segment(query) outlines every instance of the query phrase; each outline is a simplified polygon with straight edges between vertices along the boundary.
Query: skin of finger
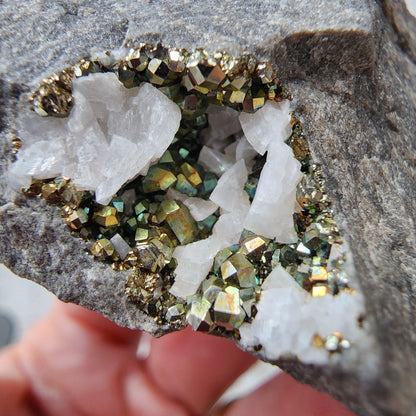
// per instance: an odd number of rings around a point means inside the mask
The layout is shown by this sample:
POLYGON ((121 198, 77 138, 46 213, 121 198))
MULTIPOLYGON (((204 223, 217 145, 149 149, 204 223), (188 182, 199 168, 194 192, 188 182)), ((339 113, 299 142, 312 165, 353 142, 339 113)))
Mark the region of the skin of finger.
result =
POLYGON ((33 409, 28 399, 30 392, 29 386, 27 381, 20 369, 17 363, 18 351, 14 346, 5 350, 3 350, 0 356, 0 415, 29 416, 33 413, 33 409))
POLYGON ((220 414, 224 416, 251 416, 254 414, 266 415, 271 416, 275 415, 282 416, 357 416, 326 394, 317 391, 307 385, 299 383, 290 376, 284 373, 282 373, 251 394, 234 402, 220 414))
POLYGON ((164 393, 183 402, 196 414, 204 414, 215 402, 234 380, 253 364, 256 360, 254 357, 238 349, 233 342, 201 333, 195 333, 189 327, 186 330, 168 335, 152 342, 151 352, 146 362, 146 366, 154 381, 164 393))
MULTIPOLYGON (((0 414, 19 416, 31 415, 32 406, 28 397, 36 398, 46 414, 76 415, 134 415, 145 414, 182 416, 189 413, 182 407, 166 398, 152 382, 135 359, 136 338, 139 334, 118 327, 98 315, 78 307, 57 306, 52 316, 31 332, 22 345, 9 350, 0 355, 0 414)), ((315 391, 308 386, 301 385, 286 375, 282 375, 253 394, 233 404, 227 411, 227 416, 251 414, 260 409, 263 414, 273 414, 286 415, 353 416, 350 412, 327 396, 315 391)), ((196 350, 202 357, 202 361, 209 362, 213 352, 220 353, 221 343, 213 346, 207 352, 198 348, 198 343, 189 343, 188 333, 176 343, 185 357, 189 351, 196 350)), ((158 340, 153 343, 162 349, 169 348, 169 342, 158 340)), ((189 392, 202 391, 195 386, 189 392)), ((201 339, 202 345, 206 345, 207 340, 201 339)), ((218 384, 224 381, 221 376, 218 384)))
POLYGON ((53 309, 51 319, 60 319, 63 314, 73 321, 77 322, 90 332, 102 338, 104 342, 117 344, 118 343, 125 345, 131 345, 133 349, 136 349, 138 341, 140 338, 141 332, 118 326, 98 313, 94 312, 73 304, 60 302, 58 301, 53 309))
MULTIPOLYGON (((54 310, 52 314, 34 328, 17 348, 18 364, 28 383, 32 398, 45 415, 76 416, 139 415, 144 414, 185 416, 190 414, 186 409, 163 395, 158 388, 154 386, 144 370, 141 362, 136 359, 138 333, 117 327, 97 314, 77 307, 59 304, 54 310)), ((23 408, 25 403, 20 403, 23 408)))

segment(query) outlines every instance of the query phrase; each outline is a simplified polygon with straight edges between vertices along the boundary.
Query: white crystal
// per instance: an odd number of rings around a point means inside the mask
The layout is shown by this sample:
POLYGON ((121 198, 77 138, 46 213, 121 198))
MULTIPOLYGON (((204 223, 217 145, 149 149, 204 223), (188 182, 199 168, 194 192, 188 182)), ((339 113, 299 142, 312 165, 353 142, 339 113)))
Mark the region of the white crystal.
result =
POLYGON ((42 140, 30 146, 19 152, 19 164, 13 164, 9 175, 19 179, 23 186, 27 186, 30 185, 31 177, 35 177, 39 179, 47 179, 56 177, 61 173, 62 163, 65 157, 65 146, 63 140, 57 139, 51 143, 49 140, 42 140))
POLYGON ((123 111, 119 114, 115 112, 110 113, 108 121, 108 133, 122 136, 139 145, 144 150, 144 154, 151 154, 151 158, 146 158, 147 163, 151 163, 160 158, 172 141, 175 134, 179 126, 181 115, 179 107, 169 99, 155 87, 148 83, 144 83, 139 89, 138 93, 133 95, 129 93, 130 90, 123 88, 127 91, 126 95, 127 99, 124 105, 123 111))
POLYGON ((214 202, 200 198, 196 197, 190 197, 184 200, 184 205, 189 209, 191 214, 196 221, 201 221, 205 219, 209 216, 213 214, 218 208, 218 207, 214 202))
POLYGON ((262 290, 266 291, 274 289, 280 289, 289 287, 293 287, 298 293, 306 299, 308 293, 300 286, 295 282, 293 278, 285 269, 280 266, 276 266, 272 271, 265 280, 262 286, 262 290))
POLYGON ((173 257, 177 260, 178 264, 175 270, 175 281, 169 291, 174 295, 183 299, 195 293, 201 283, 207 275, 212 266, 213 260, 218 251, 227 246, 226 243, 216 236, 212 235, 209 238, 175 248, 173 257))
POLYGON ((265 105, 255 113, 240 113, 240 119, 241 127, 248 141, 259 154, 263 155, 273 141, 282 141, 287 139, 291 133, 291 126, 290 122, 291 118, 289 112, 289 101, 285 100, 280 102, 267 101, 265 105))
POLYGON ((75 185, 82 189, 96 191, 96 201, 105 205, 122 185, 135 177, 140 173, 145 174, 149 165, 157 160, 169 146, 179 126, 181 115, 179 107, 154 87, 147 83, 137 88, 127 89, 120 83, 114 73, 99 73, 76 79, 73 84, 74 107, 67 119, 57 119, 52 117, 42 118, 30 113, 24 114, 19 121, 19 132, 23 142, 23 147, 10 171, 11 185, 15 187, 27 186, 32 178, 41 179, 55 177, 61 174, 70 177, 75 185))
MULTIPOLYGON (((249 205, 245 205, 232 212, 227 212, 221 215, 213 228, 213 233, 209 238, 192 243, 184 246, 180 246, 175 249, 173 256, 177 260, 178 264, 175 270, 175 281, 170 290, 170 293, 183 299, 195 293, 203 280, 207 275, 212 266, 215 255, 221 250, 229 246, 238 242, 243 229, 243 223, 246 216, 249 205)), ((175 194, 171 193, 172 197, 175 194)))
MULTIPOLYGON (((80 96, 84 97, 91 106, 92 110, 96 115, 101 113, 96 111, 96 103, 101 104, 100 109, 105 109, 110 112, 120 112, 124 104, 126 97, 129 93, 123 85, 113 73, 98 73, 76 79, 73 84, 73 92, 75 100, 74 110, 78 104, 76 99, 80 96)), ((83 107, 78 106, 81 110, 83 107)))
POLYGON ((247 214, 247 211, 243 206, 241 210, 230 213, 225 213, 221 215, 214 226, 213 230, 213 234, 224 241, 224 245, 222 248, 238 243, 241 235, 244 229, 244 221, 247 214))
POLYGON ((184 203, 185 206, 189 209, 192 216, 197 222, 203 220, 214 213, 218 208, 216 204, 211 201, 207 200, 197 197, 190 197, 170 187, 165 195, 165 199, 170 200, 178 200, 184 203))
POLYGON ((169 187, 164 197, 165 200, 177 200, 183 202, 188 198, 189 198, 188 195, 185 194, 171 187, 169 187))
POLYGON ((199 156, 198 163, 202 165, 207 171, 215 173, 218 176, 220 176, 232 166, 234 161, 234 158, 219 151, 207 146, 203 146, 200 152, 199 156))
MULTIPOLYGON (((179 263, 175 270, 175 282, 170 290, 171 293, 184 299, 188 296, 194 294, 212 266, 213 260, 218 251, 238 242, 243 229, 243 223, 249 208, 249 199, 243 188, 247 178, 247 170, 243 160, 240 160, 220 178, 210 198, 216 206, 220 206, 226 212, 220 216, 214 227, 212 235, 207 239, 176 248, 173 255, 179 263)), ((167 196, 172 197, 178 197, 177 191, 168 191, 167 196)), ((183 199, 184 203, 191 198, 183 199)))
POLYGON ((251 166, 253 160, 258 153, 256 151, 248 141, 246 137, 242 136, 236 143, 237 143, 235 151, 235 159, 236 161, 242 159, 244 159, 246 166, 251 166))
POLYGON ((238 142, 236 139, 235 141, 228 145, 224 148, 223 153, 224 154, 230 158, 235 162, 236 160, 236 150, 238 142))
POLYGON ((257 118, 256 114, 250 114, 244 119, 251 138, 251 144, 257 148, 267 142, 267 160, 262 170, 255 196, 246 219, 245 228, 253 232, 269 238, 274 238, 281 243, 292 243, 297 241, 297 235, 294 227, 293 216, 296 206, 296 187, 302 175, 300 171, 300 164, 294 157, 291 148, 284 143, 290 132, 286 124, 289 123, 289 118, 284 119, 281 114, 282 110, 271 104, 268 109, 265 117, 257 118), (254 134, 254 123, 260 134, 267 135, 267 139, 263 138, 256 142, 254 134), (283 120, 284 125, 276 124, 276 121, 272 123, 273 130, 270 124, 274 112, 276 120, 283 120))
POLYGON ((203 143, 208 144, 209 142, 210 147, 215 149, 221 151, 228 145, 227 141, 228 137, 241 131, 241 128, 239 120, 239 112, 229 107, 219 106, 210 104, 207 110, 209 127, 201 132, 201 136, 203 143))
POLYGON ((248 174, 244 160, 241 159, 236 163, 222 175, 210 196, 210 200, 228 212, 237 212, 240 210, 248 208, 250 204, 248 195, 244 190, 244 186, 247 180, 248 174))
POLYGON ((99 173, 106 179, 100 183, 96 189, 96 200, 100 203, 107 203, 123 184, 134 178, 144 169, 149 153, 145 154, 145 148, 141 146, 136 145, 124 137, 113 135, 108 151, 102 159, 102 164, 96 167, 99 173))
POLYGON ((109 67, 113 66, 116 62, 125 59, 128 55, 129 49, 124 47, 108 51, 104 51, 101 49, 94 47, 90 50, 91 56, 91 61, 97 61, 102 62, 104 66, 109 67))
MULTIPOLYGON (((349 294, 342 292, 336 296, 313 297, 299 286, 289 274, 282 267, 276 267, 268 277, 262 287, 261 297, 257 307, 258 313, 251 324, 246 323, 240 328, 241 344, 246 347, 252 347, 261 343, 266 359, 275 360, 286 354, 297 356, 302 362, 320 364, 328 362, 328 353, 323 349, 318 349, 311 344, 313 336, 319 334, 322 338, 339 331, 346 339, 354 343, 361 342, 361 347, 370 351, 374 346, 367 332, 359 327, 357 321, 359 317, 364 311, 364 301, 362 296, 349 294)), ((374 361, 369 361, 369 367, 374 367, 374 361)), ((350 359, 359 359, 351 354, 350 359)))
POLYGON ((131 248, 127 243, 119 234, 115 234, 110 240, 114 248, 118 253, 120 257, 120 259, 124 260, 125 258, 132 249, 131 248))
POLYGON ((243 221, 245 214, 241 211, 234 213, 228 213, 221 215, 214 227, 212 235, 209 238, 186 245, 177 247, 172 256, 177 260, 178 264, 175 270, 175 281, 170 290, 170 293, 183 299, 195 293, 198 289, 201 283, 207 275, 212 266, 215 255, 221 250, 229 246, 238 242, 243 229, 243 221))
POLYGON ((22 144, 22 149, 47 138, 52 137, 59 139, 65 139, 66 135, 66 129, 67 119, 51 117, 41 117, 34 112, 28 110, 24 115, 18 118, 17 123, 19 135, 23 139, 22 144))

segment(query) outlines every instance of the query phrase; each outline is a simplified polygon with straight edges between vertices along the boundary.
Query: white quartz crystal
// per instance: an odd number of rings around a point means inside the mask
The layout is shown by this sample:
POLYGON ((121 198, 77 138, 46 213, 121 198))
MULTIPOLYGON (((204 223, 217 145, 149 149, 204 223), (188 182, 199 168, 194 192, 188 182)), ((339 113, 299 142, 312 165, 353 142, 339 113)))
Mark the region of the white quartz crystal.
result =
POLYGON ((229 107, 213 105, 209 105, 207 110, 208 116, 208 122, 209 126, 201 132, 201 137, 204 143, 217 150, 222 151, 229 143, 227 140, 229 136, 239 133, 241 130, 239 119, 239 112, 229 107))
POLYGON ((164 197, 165 200, 177 200, 183 202, 187 199, 189 198, 189 196, 177 190, 172 187, 169 187, 164 197))
POLYGON ((244 186, 247 180, 248 174, 244 160, 242 159, 237 162, 222 175, 210 196, 210 200, 212 201, 226 211, 234 213, 240 210, 246 210, 250 205, 249 196, 244 190, 244 186))
POLYGON ((128 48, 121 47, 121 48, 103 51, 103 50, 99 48, 93 47, 90 52, 91 52, 91 61, 97 61, 102 62, 103 65, 107 67, 111 67, 118 61, 125 59, 129 52, 128 48))
POLYGON ((198 290, 199 286, 210 270, 215 256, 220 249, 227 247, 222 245, 222 240, 216 236, 212 235, 209 238, 175 248, 173 255, 176 259, 178 264, 175 270, 175 281, 169 291, 174 295, 183 299, 193 294, 198 290))
POLYGON ((225 147, 223 151, 224 154, 229 157, 234 161, 236 160, 236 150, 238 142, 238 139, 235 140, 235 141, 225 147))
MULTIPOLYGON (((364 301, 361 295, 342 292, 336 296, 313 297, 299 286, 286 270, 279 266, 274 269, 265 281, 262 287, 261 297, 257 307, 258 313, 251 324, 245 323, 240 327, 241 343, 245 347, 252 347, 261 344, 263 354, 270 360, 275 360, 286 354, 294 355, 306 363, 322 364, 328 360, 328 352, 324 349, 315 348, 312 344, 312 339, 316 334, 324 338, 336 332, 340 332, 344 338, 353 343, 362 342, 363 348, 372 348, 370 339, 367 332, 358 326, 358 319, 364 312, 364 301)), ((375 364, 369 362, 370 367, 375 364)), ((352 350, 350 354, 357 353, 352 350)), ((349 354, 346 350, 343 354, 349 354)), ((355 358, 351 354, 349 358, 355 358)))
POLYGON ((203 146, 200 152, 198 163, 202 165, 206 170, 214 173, 220 177, 225 172, 237 161, 241 159, 245 161, 247 168, 251 168, 254 162, 254 158, 258 154, 243 135, 235 138, 236 140, 221 151, 208 146, 203 146))
POLYGON ((188 209, 195 221, 201 221, 213 214, 218 208, 218 205, 211 201, 204 199, 186 195, 172 188, 169 188, 165 195, 165 199, 169 200, 173 199, 177 201, 181 201, 188 209))
POLYGON ((241 113, 239 117, 242 129, 248 141, 258 153, 262 155, 267 151, 270 144, 275 140, 280 141, 287 139, 291 133, 291 126, 290 122, 291 118, 289 111, 289 101, 285 100, 280 102, 267 101, 265 105, 255 113, 241 113))
POLYGON ((260 177, 255 196, 250 208, 245 224, 245 228, 253 232, 269 238, 274 238, 281 243, 292 243, 297 241, 297 236, 294 226, 293 215, 296 205, 296 187, 302 175, 300 171, 300 163, 294 159, 292 151, 286 144, 277 141, 272 143, 268 151, 267 160, 264 166, 260 177))
POLYGON ((221 250, 230 246, 238 242, 243 229, 243 221, 246 215, 241 211, 234 213, 226 213, 220 216, 217 222, 214 226, 212 235, 206 239, 202 240, 183 246, 176 247, 173 256, 177 260, 178 264, 175 270, 175 281, 169 291, 174 295, 183 299, 197 292, 198 288, 209 272, 212 266, 215 255, 221 250))
POLYGON ((39 179, 46 179, 57 176, 61 173, 62 165, 62 160, 65 156, 65 146, 63 140, 58 139, 52 143, 45 140, 41 140, 34 145, 30 145, 23 150, 19 151, 18 161, 13 164, 9 171, 9 182, 11 187, 16 190, 23 186, 25 188, 31 185, 31 178, 35 177, 39 179))
POLYGON ((208 146, 203 146, 200 152, 199 156, 198 163, 202 165, 206 170, 214 173, 218 176, 220 176, 232 166, 234 161, 234 158, 208 146))
POLYGON ((236 212, 228 213, 223 213, 219 218, 214 226, 213 230, 213 234, 219 236, 223 241, 227 243, 221 248, 225 248, 231 245, 238 243, 241 235, 244 229, 244 222, 247 212, 246 210, 242 209, 236 212))
POLYGON ((188 208, 191 214, 196 221, 201 221, 205 219, 209 216, 213 214, 218 208, 218 207, 214 202, 200 198, 196 197, 189 197, 184 201, 184 205, 188 208))
POLYGON ((245 162, 247 167, 251 167, 253 163, 253 160, 257 154, 256 150, 254 149, 245 136, 243 136, 236 142, 235 155, 235 160, 238 161, 236 160, 244 159, 245 162))
POLYGON ((22 139, 23 147, 10 171, 11 185, 15 187, 28 186, 32 178, 43 179, 55 177, 61 174, 71 178, 74 184, 80 188, 95 191, 97 203, 106 204, 122 185, 140 174, 145 174, 150 164, 155 162, 169 146, 179 126, 181 115, 179 107, 154 87, 147 83, 137 88, 127 89, 119 82, 116 75, 112 73, 99 73, 76 79, 73 85, 74 107, 67 119, 57 119, 52 117, 42 118, 31 113, 24 114, 19 121, 19 133, 22 139))
POLYGON ((216 211, 218 207, 214 202, 197 197, 190 197, 170 187, 165 195, 165 199, 170 200, 178 200, 184 203, 184 204, 189 210, 192 216, 196 221, 200 221, 205 219, 216 211))
POLYGON ((294 158, 292 149, 283 142, 289 137, 291 130, 290 119, 287 102, 275 103, 271 102, 254 114, 242 113, 240 120, 247 139, 259 153, 263 153, 267 150, 267 160, 264 166, 260 177, 255 196, 246 219, 245 228, 253 232, 269 238, 274 238, 281 243, 292 243, 297 241, 297 235, 294 227, 293 216, 296 206, 296 187, 302 175, 300 171, 300 163, 294 158))

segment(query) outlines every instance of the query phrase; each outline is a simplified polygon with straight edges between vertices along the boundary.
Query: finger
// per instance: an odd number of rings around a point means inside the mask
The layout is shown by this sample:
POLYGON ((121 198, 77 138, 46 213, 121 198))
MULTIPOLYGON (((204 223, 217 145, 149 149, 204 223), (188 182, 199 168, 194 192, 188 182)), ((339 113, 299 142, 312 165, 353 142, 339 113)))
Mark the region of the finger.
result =
POLYGON ((62 327, 62 321, 63 317, 67 323, 72 322, 83 328, 83 332, 87 332, 90 337, 95 337, 104 342, 118 344, 121 346, 131 347, 135 351, 141 335, 141 331, 134 331, 127 328, 120 327, 96 312, 91 311, 73 304, 68 304, 61 302, 57 302, 54 307, 50 316, 52 323, 58 327, 62 327))
POLYGON ((171 334, 157 340, 153 340, 150 354, 145 363, 148 373, 161 390, 167 395, 180 401, 197 414, 203 414, 208 410, 235 379, 254 363, 256 359, 252 356, 238 349, 231 341, 192 331, 190 328, 183 331, 171 334))
POLYGON ((27 381, 18 365, 17 353, 17 349, 13 347, 3 351, 0 357, 0 414, 20 416, 29 416, 34 413, 35 409, 30 399, 30 389, 27 381))
POLYGON ((352 412, 326 394, 319 392, 307 385, 297 382, 289 375, 282 373, 266 384, 248 396, 237 401, 231 404, 222 415, 227 416, 252 416, 253 414, 287 416, 355 416, 352 412))
POLYGON ((79 307, 60 303, 56 306, 51 314, 31 331, 17 348, 18 361, 24 375, 28 381, 33 399, 44 415, 77 416, 100 416, 153 414, 158 415, 186 415, 187 413, 182 407, 161 395, 159 390, 155 388, 144 370, 141 362, 136 359, 137 342, 140 332, 118 327, 101 316, 93 312, 85 310, 79 307))

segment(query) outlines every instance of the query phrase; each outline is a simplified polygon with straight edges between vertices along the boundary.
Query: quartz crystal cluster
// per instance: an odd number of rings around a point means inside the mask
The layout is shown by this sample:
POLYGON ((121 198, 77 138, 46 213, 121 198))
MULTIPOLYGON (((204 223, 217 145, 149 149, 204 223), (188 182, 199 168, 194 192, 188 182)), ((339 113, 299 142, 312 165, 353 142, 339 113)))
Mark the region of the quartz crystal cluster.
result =
POLYGON ((288 351, 307 360, 318 362, 331 354, 348 350, 361 331, 356 322, 363 312, 361 296, 348 285, 345 252, 325 190, 325 182, 319 166, 312 162, 307 141, 300 124, 289 108, 290 95, 284 91, 272 66, 249 55, 235 58, 224 53, 208 54, 203 50, 187 51, 140 44, 87 59, 43 81, 30 100, 34 112, 21 115, 17 157, 10 170, 10 183, 29 196, 39 195, 61 206, 65 222, 72 232, 86 240, 92 255, 109 263, 114 270, 129 270, 125 291, 128 299, 160 323, 180 328, 188 323, 196 330, 225 333, 238 339, 246 348, 263 349, 268 357, 275 359, 288 351), (274 342, 289 336, 293 335, 290 342, 274 342))
POLYGON ((11 176, 21 184, 29 185, 32 177, 39 179, 45 179, 60 175, 71 178, 74 185, 79 189, 91 190, 95 192, 97 202, 106 205, 123 184, 140 174, 145 174, 150 164, 156 162, 171 143, 180 123, 181 115, 178 106, 149 84, 144 83, 141 87, 128 90, 120 83, 113 72, 95 74, 92 81, 89 77, 79 78, 73 87, 73 97, 76 103, 68 118, 52 119, 39 118, 34 112, 30 117, 23 117, 19 130, 24 144, 21 156, 11 169, 11 176))

